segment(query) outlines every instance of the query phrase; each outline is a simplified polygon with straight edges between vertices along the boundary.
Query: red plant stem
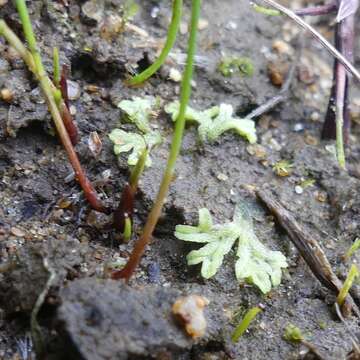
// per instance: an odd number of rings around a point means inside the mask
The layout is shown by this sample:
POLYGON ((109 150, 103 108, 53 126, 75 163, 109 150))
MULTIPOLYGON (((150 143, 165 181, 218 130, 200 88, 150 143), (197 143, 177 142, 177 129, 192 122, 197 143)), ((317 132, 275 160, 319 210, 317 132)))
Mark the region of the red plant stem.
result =
POLYGON ((66 101, 61 101, 59 107, 60 112, 63 120, 64 125, 67 131, 73 145, 77 144, 79 140, 78 130, 76 126, 72 116, 65 102, 66 101))
MULTIPOLYGON (((104 206, 104 205, 98 197, 96 192, 81 166, 80 162, 73 146, 54 98, 54 85, 44 71, 40 56, 36 56, 37 62, 35 61, 34 54, 27 50, 19 38, 7 25, 4 21, 0 19, 0 31, 7 41, 18 50, 26 64, 39 82, 57 131, 59 137, 67 153, 70 162, 74 170, 77 179, 84 192, 86 198, 94 209, 101 212, 109 213, 109 209, 104 206)), ((27 21, 30 25, 31 21, 27 21)), ((29 30, 32 34, 32 29, 29 30)))
MULTIPOLYGON (((334 73, 333 86, 331 90, 331 94, 322 132, 322 139, 336 139, 336 108, 343 108, 343 112, 344 126, 343 125, 344 142, 347 143, 349 137, 351 121, 350 120, 349 97, 349 77, 343 65, 339 61, 335 60, 334 67, 334 73)), ((335 46, 349 61, 353 62, 354 34, 355 16, 351 15, 346 18, 336 25, 335 34, 335 46)))
POLYGON ((336 11, 337 7, 337 2, 335 1, 330 2, 330 3, 318 6, 310 7, 302 9, 297 10, 296 9, 295 14, 299 16, 310 16, 325 15, 330 13, 336 11))
MULTIPOLYGON (((322 130, 322 136, 321 134, 322 139, 332 140, 336 139, 336 97, 337 89, 336 91, 337 81, 337 76, 338 72, 337 70, 339 63, 335 58, 333 69, 333 85, 331 90, 326 116, 325 114, 325 119, 322 130)), ((339 31, 340 24, 336 24, 335 31, 335 46, 338 50, 340 46, 339 31)))
POLYGON ((170 185, 173 179, 177 157, 178 157, 181 147, 185 124, 185 116, 186 110, 191 94, 191 81, 193 73, 194 58, 196 50, 198 21, 200 16, 201 0, 192 0, 190 27, 186 65, 184 70, 181 88, 180 101, 180 108, 178 117, 176 121, 169 155, 167 163, 160 186, 155 202, 144 227, 142 234, 136 243, 128 261, 123 269, 112 274, 113 279, 125 278, 127 283, 139 264, 148 244, 150 243, 152 235, 161 214, 162 208, 170 185))
POLYGON ((136 192, 136 187, 135 189, 127 183, 124 187, 122 193, 121 199, 119 205, 113 214, 113 225, 115 229, 122 233, 124 232, 125 226, 125 221, 126 217, 130 218, 132 221, 132 217, 134 208, 134 200, 136 192))
POLYGON ((51 88, 49 85, 50 81, 47 77, 39 78, 39 80, 51 114, 53 118, 60 139, 67 153, 70 162, 74 170, 76 178, 83 190, 86 198, 94 210, 105 213, 109 213, 109 209, 105 207, 101 200, 98 197, 98 195, 90 181, 88 179, 82 167, 64 124, 52 94, 51 88))
POLYGON ((60 103, 59 108, 65 126, 67 130, 73 145, 77 144, 79 139, 78 130, 76 126, 72 116, 69 110, 69 102, 68 93, 67 80, 69 72, 68 66, 64 65, 62 67, 61 75, 59 83, 62 99, 60 103))
POLYGON ((70 162, 74 170, 76 178, 84 192, 84 196, 89 202, 92 208, 97 211, 105 213, 109 213, 109 209, 105 207, 101 200, 98 197, 98 195, 92 184, 87 177, 85 172, 82 167, 72 143, 69 135, 60 115, 58 111, 55 111, 56 105, 54 99, 49 97, 44 91, 45 96, 51 113, 54 119, 60 117, 60 120, 54 121, 57 129, 58 134, 63 145, 67 153, 70 162))
POLYGON ((62 68, 60 80, 59 85, 60 85, 60 89, 62 96, 63 99, 68 109, 69 107, 69 101, 68 94, 67 81, 69 70, 68 66, 64 65, 63 64, 62 68))

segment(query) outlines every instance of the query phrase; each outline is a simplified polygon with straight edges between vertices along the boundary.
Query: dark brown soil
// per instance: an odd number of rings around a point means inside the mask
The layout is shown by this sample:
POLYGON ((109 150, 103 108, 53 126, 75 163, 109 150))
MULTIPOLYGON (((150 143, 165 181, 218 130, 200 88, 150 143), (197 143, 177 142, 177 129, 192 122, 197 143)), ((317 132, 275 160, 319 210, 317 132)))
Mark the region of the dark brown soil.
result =
MULTIPOLYGON (((326 359, 345 359, 353 346, 347 329, 358 335, 359 318, 351 317, 346 320, 347 328, 335 316, 332 307, 335 298, 315 278, 286 235, 252 193, 254 188, 267 188, 320 243, 339 277, 344 278, 349 267, 341 258, 359 233, 360 196, 359 141, 359 91, 354 89, 352 100, 353 130, 348 149, 348 171, 340 171, 333 154, 327 150, 333 143, 319 140, 331 82, 331 58, 306 36, 296 35, 297 27, 284 19, 255 13, 245 0, 203 1, 202 16, 210 24, 200 32, 197 64, 191 105, 201 110, 221 103, 232 104, 241 117, 279 92, 269 79, 268 66, 275 63, 281 73, 296 60, 297 66, 288 99, 269 114, 257 119, 258 145, 250 145, 236 134, 226 133, 214 144, 199 144, 195 127, 187 128, 174 180, 153 240, 129 285, 107 279, 104 270, 109 262, 128 257, 135 240, 121 244, 116 233, 107 227, 110 218, 91 211, 71 173, 67 158, 54 133, 49 115, 38 85, 19 58, 10 50, 4 40, 0 39, 0 89, 8 88, 15 94, 12 103, 0 102, 0 253, 1 265, 16 257, 16 265, 0 275, 0 359, 30 359, 34 352, 23 347, 30 334, 29 316, 50 275, 43 265, 45 258, 57 276, 39 315, 47 350, 45 358, 63 359, 291 359, 310 358, 304 349, 283 340, 284 329, 290 323, 298 326, 326 359), (201 279, 198 267, 187 267, 185 256, 193 247, 173 236, 175 224, 196 223, 198 208, 207 207, 219 223, 231 219, 235 205, 244 201, 251 210, 259 238, 271 249, 281 250, 288 259, 289 267, 283 274, 282 284, 265 297, 255 287, 238 285, 233 268, 235 252, 228 254, 220 271, 210 280, 201 279), (178 296, 197 293, 211 300, 205 312, 208 323, 206 335, 197 342, 186 336, 171 315, 171 307, 178 296), (224 54, 250 57, 256 70, 252 77, 233 76, 225 79, 215 68, 224 54), (230 337, 244 310, 260 304, 264 309, 237 344, 231 343, 230 337), (273 165, 283 158, 294 164, 290 176, 280 178, 273 170, 273 165), (288 40, 289 51, 276 52, 273 48, 274 41, 288 40), (314 180, 300 194, 294 189, 306 180, 314 180), (296 51, 301 45, 301 57, 296 51)), ((179 85, 168 78, 171 66, 181 70, 182 66, 172 59, 153 78, 140 88, 127 88, 124 83, 134 65, 144 68, 155 58, 159 40, 164 38, 171 13, 170 1, 139 1, 140 11, 131 22, 150 34, 149 39, 128 29, 111 41, 102 39, 99 34, 99 23, 85 16, 81 9, 85 1, 69 1, 69 8, 60 1, 39 1, 29 3, 33 23, 47 70, 51 72, 53 46, 59 47, 61 62, 71 66, 71 79, 80 87, 80 97, 70 103, 75 109, 81 140, 76 148, 80 159, 105 202, 112 208, 116 206, 129 173, 126 157, 116 158, 107 134, 121 123, 118 101, 136 96, 160 96, 164 103, 178 99, 179 85), (97 131, 104 145, 100 156, 95 158, 89 150, 87 142, 91 131, 97 131), (155 18, 149 15, 155 7, 160 8, 155 18)), ((163 144, 152 152, 153 166, 147 169, 142 177, 136 202, 135 227, 140 232, 157 191, 168 153, 172 125, 166 114, 161 112, 155 121, 165 138, 163 144)), ((21 27, 13 6, 10 2, 0 8, 0 15, 22 37, 21 27)), ((103 0, 96 3, 104 6, 102 17, 118 12, 124 0, 103 0)), ((187 34, 180 34, 174 52, 185 54, 187 34)), ((316 24, 331 38, 331 29, 326 18, 316 24)), ((184 25, 190 14, 188 1, 184 11, 184 25)))

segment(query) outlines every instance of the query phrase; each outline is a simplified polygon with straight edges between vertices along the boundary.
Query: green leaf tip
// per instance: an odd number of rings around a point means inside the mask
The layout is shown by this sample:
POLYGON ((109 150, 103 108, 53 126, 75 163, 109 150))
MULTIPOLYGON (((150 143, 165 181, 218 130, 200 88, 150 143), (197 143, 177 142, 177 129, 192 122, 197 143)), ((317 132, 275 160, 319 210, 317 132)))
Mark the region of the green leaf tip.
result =
POLYGON ((344 283, 338 294, 337 299, 337 303, 341 306, 343 305, 351 287, 352 287, 354 280, 360 275, 357 266, 354 264, 352 264, 350 270, 344 283))
POLYGON ((156 100, 153 98, 145 98, 135 97, 131 100, 122 100, 117 106, 126 113, 128 120, 136 125, 141 132, 146 133, 151 131, 149 120, 152 113, 153 109, 156 104, 156 100))
POLYGON ((262 309, 258 307, 253 307, 247 311, 243 319, 240 324, 236 327, 231 337, 231 338, 233 342, 237 342, 239 339, 244 333, 248 328, 251 323, 258 313, 262 311, 262 309))
POLYGON ((216 274, 222 264, 225 255, 229 253, 235 242, 238 241, 237 256, 237 260, 235 264, 235 271, 236 277, 239 281, 244 280, 249 283, 256 285, 263 293, 267 293, 272 289, 270 287, 279 285, 281 281, 281 269, 287 267, 286 257, 280 251, 272 251, 262 244, 255 234, 252 221, 245 207, 237 205, 233 220, 222 225, 218 224, 213 224, 211 215, 208 209, 204 208, 199 210, 199 223, 197 226, 181 225, 177 225, 175 229, 175 235, 178 239, 189 242, 204 243, 205 245, 199 249, 191 251, 187 256, 187 261, 188 265, 202 264, 201 271, 201 275, 206 279, 210 278, 216 274))
POLYGON ((356 238, 352 245, 351 246, 348 250, 345 255, 346 259, 350 259, 360 247, 360 238, 356 238))
MULTIPOLYGON (((161 134, 157 131, 152 131, 144 135, 136 134, 138 133, 127 132, 121 129, 114 129, 109 135, 110 140, 114 143, 114 151, 115 155, 119 155, 122 153, 131 152, 128 157, 128 165, 135 166, 146 148, 150 149, 154 147, 162 142, 161 134)), ((152 163, 151 159, 149 154, 148 154, 145 162, 145 166, 149 167, 152 163)))
MULTIPOLYGON (((136 125, 137 127, 143 134, 139 134, 132 132, 127 132, 121 129, 114 129, 109 135, 110 140, 114 143, 114 153, 117 155, 127 152, 131 152, 128 157, 128 164, 134 166, 138 163, 139 159, 146 149, 150 150, 162 142, 162 138, 160 132, 152 129, 150 125, 150 118, 153 114, 155 109, 159 106, 159 102, 158 98, 148 97, 145 98, 135 97, 131 100, 123 100, 117 105, 121 110, 125 112, 128 121, 136 125)), ((147 167, 151 166, 151 159, 148 153, 147 155, 145 165, 147 167)))
MULTIPOLYGON (((232 105, 222 103, 220 106, 215 106, 203 111, 196 110, 188 106, 186 110, 185 118, 188 121, 194 122, 199 125, 198 132, 200 139, 203 143, 207 141, 212 142, 219 138, 224 132, 231 130, 235 131, 236 133, 245 138, 251 143, 255 143, 257 139, 255 124, 254 120, 236 118, 233 114, 234 111, 232 105)), ((172 120, 176 121, 179 111, 179 103, 177 101, 169 103, 165 107, 165 112, 171 115, 172 120)))

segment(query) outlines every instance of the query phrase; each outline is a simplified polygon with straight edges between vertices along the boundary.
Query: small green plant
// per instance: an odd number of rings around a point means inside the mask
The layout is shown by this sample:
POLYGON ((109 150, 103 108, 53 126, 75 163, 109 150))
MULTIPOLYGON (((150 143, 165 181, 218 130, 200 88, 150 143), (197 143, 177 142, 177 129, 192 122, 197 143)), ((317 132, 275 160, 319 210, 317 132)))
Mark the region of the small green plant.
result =
POLYGON ((142 133, 127 132, 121 129, 114 129, 109 135, 110 140, 114 143, 114 152, 117 156, 123 153, 131 152, 128 157, 128 164, 132 166, 136 165, 142 153, 147 149, 148 149, 145 165, 149 167, 151 164, 151 159, 149 154, 150 150, 162 142, 162 138, 160 132, 151 129, 150 119, 158 105, 158 101, 153 98, 142 98, 136 97, 132 100, 123 100, 117 106, 124 111, 126 116, 125 119, 135 125, 142 133))
POLYGON ((198 226, 181 225, 176 225, 175 236, 179 239, 184 241, 207 244, 200 249, 191 251, 187 256, 188 265, 194 265, 202 263, 201 274, 204 278, 208 279, 215 275, 222 264, 225 255, 230 252, 235 242, 238 240, 237 257, 238 258, 235 264, 235 273, 238 280, 244 280, 255 285, 264 293, 270 292, 272 286, 276 286, 280 284, 281 280, 281 269, 287 267, 286 258, 280 251, 273 251, 264 246, 259 240, 254 231, 252 221, 246 208, 238 205, 235 210, 233 221, 221 225, 217 224, 213 224, 209 210, 205 208, 199 209, 199 222, 198 226))
POLYGON ((285 340, 294 343, 299 343, 303 341, 304 339, 304 337, 300 329, 294 325, 292 324, 288 324, 286 328, 283 336, 285 340))
POLYGON ((299 328, 292 324, 288 324, 285 329, 284 335, 283 336, 284 340, 294 344, 301 344, 309 349, 309 351, 313 354, 314 354, 316 359, 325 359, 325 358, 317 349, 313 344, 308 341, 307 341, 300 328, 299 328))
MULTIPOLYGON (((175 169, 176 161, 180 151, 186 121, 185 116, 186 110, 191 94, 191 83, 193 72, 194 58, 196 50, 196 43, 201 4, 201 0, 193 0, 191 9, 190 30, 188 43, 187 60, 182 80, 180 99, 180 108, 178 117, 176 121, 170 151, 168 158, 166 167, 154 205, 149 215, 141 236, 135 245, 134 249, 127 263, 123 269, 112 274, 113 279, 125 278, 128 281, 139 263, 147 245, 148 244, 160 216, 164 201, 173 178, 175 169)), ((182 12, 181 8, 176 11, 182 12)))
POLYGON ((119 103, 118 106, 122 111, 124 111, 129 122, 133 123, 144 133, 151 132, 150 121, 149 123, 151 117, 154 113, 156 107, 158 107, 158 101, 151 97, 143 98, 135 97, 131 100, 124 100, 119 103))
MULTIPOLYGON (((77 140, 77 129, 73 122, 67 106, 64 101, 60 96, 57 88, 47 75, 43 65, 41 57, 30 19, 25 0, 16 0, 15 4, 20 18, 28 48, 28 50, 15 33, 10 29, 4 20, 0 19, 0 36, 3 36, 7 41, 19 54, 27 66, 29 70, 33 73, 41 88, 49 110, 53 119, 57 133, 67 153, 70 162, 74 170, 77 179, 84 192, 86 198, 94 209, 105 213, 109 213, 109 209, 105 206, 98 196, 93 186, 87 177, 81 165, 73 145, 77 140)), ((59 66, 56 52, 55 50, 54 63, 56 82, 59 78, 59 66)))
POLYGON ((139 9, 139 5, 133 0, 127 0, 123 6, 122 9, 122 20, 125 25, 128 21, 129 21, 138 13, 139 9))
POLYGON ((356 239, 346 253, 345 256, 346 259, 350 259, 354 254, 360 247, 360 238, 356 238, 356 239))
POLYGON ((290 161, 286 160, 281 160, 277 162, 276 162, 273 167, 273 170, 277 176, 284 177, 286 177, 290 175, 293 167, 294 166, 290 161))
MULTIPOLYGON (((125 131, 120 129, 114 129, 109 135, 110 140, 114 143, 114 152, 117 156, 123 153, 131 152, 128 157, 128 165, 135 166, 138 161, 140 156, 143 151, 147 148, 151 149, 161 143, 162 139, 160 133, 156 131, 152 131, 144 135, 139 134, 125 131)), ((146 165, 147 167, 151 166, 152 162, 149 154, 146 160, 146 165)))
MULTIPOLYGON (((251 143, 255 143, 257 139, 254 120, 236 118, 233 114, 233 107, 228 104, 220 104, 220 106, 215 106, 203 111, 199 111, 187 106, 185 116, 186 120, 198 124, 198 131, 200 139, 203 143, 207 141, 212 142, 216 140, 225 132, 231 130, 244 137, 251 143)), ((165 105, 165 112, 171 115, 173 122, 177 118, 179 111, 179 102, 175 101, 165 105)))
POLYGON ((308 179, 303 180, 300 184, 301 188, 305 189, 306 188, 311 187, 315 185, 316 181, 315 179, 310 178, 308 179))
POLYGON ((231 337, 231 338, 233 342, 237 342, 239 339, 244 333, 246 331, 253 320, 257 315, 259 313, 262 311, 261 308, 257 307, 252 307, 254 308, 249 309, 246 313, 240 324, 236 327, 231 337))
POLYGON ((346 297, 355 279, 360 275, 357 266, 353 263, 352 265, 343 286, 340 291, 337 297, 337 303, 338 303, 340 307, 344 304, 346 297))
POLYGON ((218 69, 224 77, 229 77, 233 75, 236 74, 249 77, 253 76, 254 72, 254 66, 252 62, 249 58, 243 57, 223 57, 218 66, 218 69))

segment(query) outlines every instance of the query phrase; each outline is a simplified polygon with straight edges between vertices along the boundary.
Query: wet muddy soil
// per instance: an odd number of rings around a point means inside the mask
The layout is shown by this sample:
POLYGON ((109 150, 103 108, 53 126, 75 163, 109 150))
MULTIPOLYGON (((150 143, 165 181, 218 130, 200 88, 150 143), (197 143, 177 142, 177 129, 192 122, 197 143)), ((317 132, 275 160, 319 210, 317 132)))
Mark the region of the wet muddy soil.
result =
MULTIPOLYGON (((289 323, 298 326, 325 359, 345 359, 352 349, 350 332, 358 336, 359 318, 349 317, 343 325, 333 311, 334 296, 317 281, 287 236, 268 211, 255 197, 254 189, 263 188, 272 193, 282 204, 321 245, 337 275, 343 280, 350 266, 342 257, 359 234, 360 194, 359 140, 360 94, 353 85, 352 108, 353 127, 347 153, 348 171, 339 170, 332 149, 333 143, 319 140, 331 82, 332 58, 284 18, 268 17, 253 11, 246 0, 207 0, 202 5, 202 19, 191 103, 194 108, 203 109, 222 103, 232 104, 238 116, 243 116, 276 94, 290 67, 295 61, 296 70, 285 102, 256 120, 258 143, 251 145, 236 134, 226 133, 213 144, 200 144, 194 125, 187 127, 175 177, 152 242, 129 285, 109 279, 106 270, 110 263, 120 263, 130 255, 136 236, 127 244, 121 243, 117 234, 107 226, 111 219, 90 209, 72 174, 66 155, 54 133, 50 117, 38 85, 14 51, 0 38, 0 89, 9 89, 13 95, 11 101, 0 100, 0 273, 0 359, 29 359, 35 357, 30 331, 31 313, 52 272, 55 276, 38 317, 46 350, 45 359, 287 359, 313 358, 306 348, 283 341, 284 330, 289 323), (176 224, 197 224, 198 208, 207 207, 218 224, 231 219, 237 203, 245 203, 252 213, 258 238, 272 250, 282 250, 290 265, 283 273, 282 284, 265 297, 255 287, 237 283, 234 272, 235 250, 229 253, 218 273, 208 281, 201 278, 199 268, 186 266, 186 254, 194 247, 173 237, 176 224), (170 312, 177 298, 191 294, 203 296, 210 301, 204 312, 207 322, 206 334, 198 339, 189 338, 170 312), (223 56, 244 56, 250 58, 255 68, 253 76, 224 76, 216 69, 223 56), (231 341, 231 334, 246 310, 259 305, 263 311, 236 344, 231 341), (272 168, 280 159, 293 163, 289 176, 279 176, 272 168)), ((170 69, 183 70, 190 2, 185 3, 184 19, 176 45, 169 60, 155 76, 142 87, 129 89, 123 82, 133 72, 145 68, 156 56, 163 43, 171 14, 170 1, 137 1, 141 8, 123 31, 111 39, 101 36, 101 26, 112 15, 121 15, 125 0, 69 1, 38 0, 29 2, 30 13, 47 70, 51 72, 53 46, 59 47, 61 62, 70 66, 73 91, 71 106, 82 138, 76 147, 80 160, 108 206, 115 208, 129 173, 125 156, 115 157, 108 135, 115 127, 132 128, 120 121, 119 101, 137 96, 159 96, 163 104, 178 99, 180 85, 169 77, 170 69), (89 134, 95 131, 101 136, 102 152, 95 157, 88 147, 89 134)), ((152 122, 162 133, 165 141, 152 152, 153 165, 143 174, 136 199, 135 234, 139 233, 155 197, 165 164, 171 138, 172 123, 163 111, 152 122)), ((0 14, 21 38, 21 27, 12 2, 0 6, 0 14)), ((332 30, 327 17, 313 22, 331 40, 332 30)), ((357 50, 356 59, 360 65, 360 54, 357 50)))

